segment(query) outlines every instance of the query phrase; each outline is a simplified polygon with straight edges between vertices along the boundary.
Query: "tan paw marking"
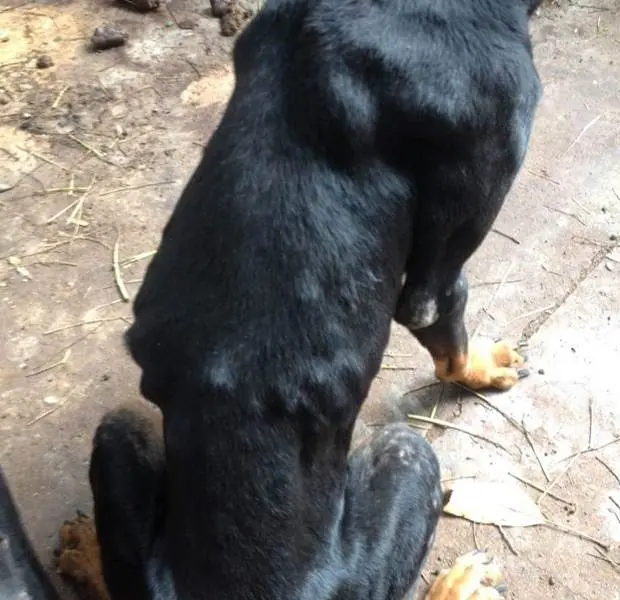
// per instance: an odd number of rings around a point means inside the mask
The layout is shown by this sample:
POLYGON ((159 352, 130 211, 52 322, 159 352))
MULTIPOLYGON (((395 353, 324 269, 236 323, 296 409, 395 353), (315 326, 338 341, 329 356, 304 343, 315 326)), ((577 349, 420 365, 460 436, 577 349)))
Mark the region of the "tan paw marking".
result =
POLYGON ((498 600, 502 598, 497 588, 502 578, 497 564, 484 553, 478 552, 472 552, 458 558, 453 568, 441 571, 439 575, 427 593, 425 600, 498 600))
POLYGON ((83 593, 81 597, 91 600, 109 600, 101 569, 100 554, 94 523, 91 518, 79 514, 74 521, 66 521, 60 529, 59 534, 59 544, 58 569, 63 575, 73 580, 83 593))
POLYGON ((450 359, 435 360, 437 378, 446 381, 457 382, 473 389, 495 388, 502 390, 507 390, 514 386, 520 377, 518 369, 524 365, 524 359, 505 342, 493 343, 482 341, 477 341, 470 343, 468 354, 463 354, 450 359))

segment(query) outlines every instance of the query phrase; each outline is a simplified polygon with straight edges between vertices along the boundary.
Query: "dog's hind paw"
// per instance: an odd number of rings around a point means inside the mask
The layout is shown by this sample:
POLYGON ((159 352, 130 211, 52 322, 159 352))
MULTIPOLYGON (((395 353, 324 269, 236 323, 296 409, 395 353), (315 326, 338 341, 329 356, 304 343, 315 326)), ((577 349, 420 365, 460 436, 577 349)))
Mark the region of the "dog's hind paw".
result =
POLYGON ((74 521, 66 521, 60 529, 59 536, 58 568, 61 574, 72 580, 81 592, 80 597, 86 600, 110 600, 103 578, 100 559, 100 552, 94 523, 92 519, 79 513, 74 521))
POLYGON ((501 577, 497 564, 484 553, 478 552, 472 552, 458 558, 452 569, 441 571, 426 595, 425 600, 498 600, 502 598, 499 585, 501 577))
POLYGON ((469 344, 468 353, 456 357, 436 361, 436 375, 440 380, 460 383, 473 389, 495 388, 502 390, 507 390, 514 386, 518 380, 526 375, 526 371, 522 369, 525 361, 521 355, 505 342, 492 343, 483 341, 475 341, 469 344))

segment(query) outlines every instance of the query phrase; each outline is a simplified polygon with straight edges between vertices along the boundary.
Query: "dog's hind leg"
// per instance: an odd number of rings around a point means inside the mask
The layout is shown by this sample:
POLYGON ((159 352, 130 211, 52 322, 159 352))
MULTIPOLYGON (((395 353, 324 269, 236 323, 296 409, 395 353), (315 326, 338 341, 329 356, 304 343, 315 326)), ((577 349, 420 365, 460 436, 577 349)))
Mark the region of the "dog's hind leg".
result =
POLYGON ((90 467, 90 481, 94 499, 94 512, 104 577, 111 596, 114 600, 141 600, 153 597, 148 572, 158 529, 163 521, 165 461, 161 424, 150 415, 136 410, 123 408, 109 413, 104 417, 95 434, 90 467))
POLYGON ((340 524, 341 549, 349 575, 346 582, 333 597, 349 600, 364 598, 371 600, 402 600, 407 592, 417 583, 423 564, 432 545, 437 524, 442 508, 439 467, 435 454, 426 441, 409 427, 402 424, 394 424, 385 427, 368 441, 362 442, 349 458, 347 483, 340 524))

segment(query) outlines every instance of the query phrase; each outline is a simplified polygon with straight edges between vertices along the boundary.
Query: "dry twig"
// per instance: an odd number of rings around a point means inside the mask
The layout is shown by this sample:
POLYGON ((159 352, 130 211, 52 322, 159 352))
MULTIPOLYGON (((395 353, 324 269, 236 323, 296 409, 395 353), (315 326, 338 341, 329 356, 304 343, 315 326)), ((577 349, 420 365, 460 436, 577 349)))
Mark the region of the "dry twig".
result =
POLYGON ((574 506, 574 503, 552 492, 548 488, 547 490, 541 486, 533 482, 511 472, 507 472, 510 476, 516 479, 538 491, 544 493, 545 491, 548 496, 564 503, 569 506, 574 506))
POLYGON ((620 442, 620 436, 617 436, 611 440, 600 445, 595 447, 590 447, 572 454, 559 460, 558 464, 565 461, 570 460, 578 456, 589 453, 598 451, 616 443, 620 442))
POLYGON ((486 305, 482 310, 483 315, 480 319, 476 327, 471 335, 472 340, 478 333, 484 321, 484 314, 488 314, 489 309, 500 293, 509 275, 512 270, 514 264, 514 260, 509 264, 501 281, 500 284, 491 297, 486 305))
POLYGON ((611 566, 613 570, 620 574, 620 565, 609 558, 609 557, 605 556, 599 548, 595 548, 600 554, 586 553, 590 556, 601 561, 605 562, 611 566))
POLYGON ((512 454, 507 448, 500 443, 476 432, 471 431, 471 430, 440 419, 435 419, 421 415, 409 414, 407 415, 410 420, 437 426, 447 429, 455 430, 493 445, 510 455, 512 454))
POLYGON ((111 322, 120 320, 124 320, 124 318, 119 316, 120 317, 115 317, 103 318, 86 321, 75 323, 61 327, 56 329, 44 331, 42 335, 51 335, 60 332, 79 327, 90 325, 99 324, 107 322, 111 322))
POLYGON ((61 359, 50 365, 45 366, 38 369, 26 375, 28 377, 32 377, 49 371, 59 366, 66 364, 71 354, 71 348, 67 348, 63 355, 61 359))
POLYGON ((81 140, 72 134, 70 133, 68 137, 77 143, 90 153, 91 153, 99 159, 107 164, 114 166, 116 166, 115 164, 103 155, 100 151, 86 143, 81 140))
POLYGON ((564 152, 563 156, 567 154, 582 138, 589 129, 599 121, 603 114, 599 114, 598 116, 593 119, 583 128, 579 134, 575 139, 564 152))
POLYGON ((558 524, 547 519, 547 521, 542 525, 560 531, 588 541, 594 544, 606 551, 609 551, 610 547, 609 544, 607 544, 594 537, 574 529, 558 524))
POLYGON ((494 228, 492 228, 492 232, 505 238, 518 245, 522 244, 521 243, 518 239, 510 235, 505 233, 498 229, 494 228))
POLYGON ((52 105, 52 109, 56 109, 58 107, 61 100, 64 95, 69 88, 71 86, 67 85, 62 88, 56 99, 52 105))
POLYGON ((162 185, 168 185, 177 184, 179 180, 164 180, 166 181, 147 183, 134 185, 125 187, 117 188, 100 193, 98 197, 102 197, 113 194, 127 191, 140 189, 150 187, 154 187, 162 185))
POLYGON ((530 434, 525 425, 524 419, 522 421, 523 433, 534 454, 536 459, 543 474, 547 482, 549 482, 550 478, 540 456, 532 438, 530 434))
POLYGON ((123 281, 120 267, 119 262, 120 231, 119 231, 113 250, 113 267, 115 279, 116 284, 122 299, 126 302, 129 302, 131 298, 123 281))
POLYGON ((514 555, 519 556, 519 553, 514 546, 504 529, 501 525, 497 525, 497 528, 502 538, 510 550, 514 555))

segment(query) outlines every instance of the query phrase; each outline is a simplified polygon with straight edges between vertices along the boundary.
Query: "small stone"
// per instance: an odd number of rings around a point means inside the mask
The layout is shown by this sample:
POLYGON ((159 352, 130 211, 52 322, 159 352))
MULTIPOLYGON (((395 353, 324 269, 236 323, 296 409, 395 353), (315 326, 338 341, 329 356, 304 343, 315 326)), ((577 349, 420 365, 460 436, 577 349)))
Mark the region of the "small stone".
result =
POLYGON ((6 182, 1 182, 0 180, 0 193, 5 192, 13 188, 15 184, 11 184, 6 182))
POLYGON ((110 106, 109 110, 111 115, 115 118, 119 118, 127 114, 128 110, 127 105, 122 103, 110 106))
POLYGON ((48 396, 43 399, 44 404, 52 406, 52 405, 56 405, 59 403, 60 399, 56 396, 50 395, 52 396, 48 396))
POLYGON ((183 30, 191 30, 195 29, 197 25, 196 21, 190 18, 186 18, 181 20, 178 22, 178 27, 183 30))
POLYGON ((230 0, 210 0, 211 8, 211 12, 212 16, 216 18, 220 18, 230 10, 230 0))
POLYGON ((116 123, 115 126, 115 132, 117 137, 120 138, 124 138, 128 135, 126 131, 121 124, 116 123))
POLYGON ((605 265, 606 270, 610 272, 612 272, 614 269, 614 265, 610 262, 606 262, 605 265))
POLYGON ((54 65, 54 62, 52 58, 48 55, 42 55, 37 58, 36 65, 36 67, 40 69, 45 69, 50 67, 54 65))
POLYGON ((1 31, 0 29, 0 43, 5 43, 9 41, 10 37, 9 32, 6 30, 2 29, 1 31))
POLYGON ((545 370, 543 368, 539 368, 541 369, 538 369, 538 373, 541 375, 545 375, 545 370))
POLYGON ((91 39, 92 48, 95 50, 104 50, 124 45, 128 38, 128 34, 125 32, 113 26, 102 26, 95 29, 91 39))
POLYGON ((609 237, 610 241, 616 241, 618 240, 618 236, 615 234, 610 234, 609 237))
POLYGON ((119 0, 124 4, 129 4, 135 10, 142 12, 149 12, 158 9, 160 5, 160 0, 119 0))
POLYGON ((10 103, 10 97, 4 92, 0 92, 0 105, 6 105, 10 103))
POLYGON ((548 581, 549 586, 555 586, 555 581, 553 577, 554 576, 549 576, 548 581))

